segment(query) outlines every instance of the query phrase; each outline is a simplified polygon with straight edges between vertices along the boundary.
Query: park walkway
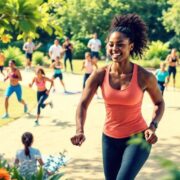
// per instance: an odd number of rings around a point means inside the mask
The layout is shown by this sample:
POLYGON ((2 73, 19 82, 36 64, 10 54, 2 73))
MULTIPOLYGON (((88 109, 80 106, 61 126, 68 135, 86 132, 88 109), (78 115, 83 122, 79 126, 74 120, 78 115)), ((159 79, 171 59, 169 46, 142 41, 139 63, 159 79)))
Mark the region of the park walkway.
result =
MULTIPOLYGON (((75 132, 75 113, 78 102, 81 95, 80 93, 82 85, 82 76, 69 74, 64 74, 64 77, 67 88, 72 93, 65 95, 59 83, 56 80, 56 86, 58 86, 57 92, 51 93, 50 98, 54 104, 53 110, 48 107, 42 111, 42 117, 40 121, 41 126, 37 127, 33 127, 35 118, 36 110, 33 111, 18 120, 0 128, 0 153, 5 153, 5 157, 12 159, 14 158, 16 150, 22 147, 21 142, 21 136, 25 131, 29 131, 33 133, 35 138, 34 147, 40 149, 41 153, 45 155, 56 155, 66 149, 71 159, 68 165, 60 170, 66 174, 62 179, 77 180, 103 180, 103 173, 101 155, 101 137, 105 114, 104 104, 102 99, 98 100, 94 98, 88 110, 88 114, 85 129, 86 140, 82 147, 75 147, 70 142, 70 138, 75 132)), ((150 180, 155 179, 159 180, 167 172, 161 168, 155 156, 160 156, 176 162, 180 164, 180 150, 179 146, 180 138, 180 91, 169 88, 165 93, 166 110, 157 132, 159 139, 158 143, 154 145, 150 157, 138 176, 136 180, 150 180)), ((149 97, 146 93, 143 104, 143 114, 148 123, 150 122, 152 113, 152 104, 149 97)), ((34 73, 28 73, 22 72, 25 86, 27 85, 34 73)))

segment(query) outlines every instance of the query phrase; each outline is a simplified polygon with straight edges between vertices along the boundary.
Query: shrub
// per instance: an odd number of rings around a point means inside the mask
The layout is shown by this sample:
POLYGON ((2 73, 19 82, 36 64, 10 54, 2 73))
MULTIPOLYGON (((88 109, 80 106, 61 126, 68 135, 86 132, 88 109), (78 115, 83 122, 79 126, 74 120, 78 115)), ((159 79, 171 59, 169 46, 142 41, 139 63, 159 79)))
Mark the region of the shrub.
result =
POLYGON ((21 66, 24 64, 22 63, 24 59, 25 59, 23 54, 21 50, 19 48, 15 47, 13 47, 9 46, 7 49, 3 50, 3 52, 5 56, 6 60, 5 61, 5 66, 8 66, 10 60, 13 59, 16 61, 16 66, 21 66))
POLYGON ((34 54, 33 52, 33 61, 35 65, 43 65, 44 64, 43 60, 44 58, 44 54, 42 52, 38 51, 37 50, 34 54))
POLYGON ((73 54, 73 58, 76 59, 84 59, 84 55, 87 50, 88 52, 88 50, 87 46, 83 43, 79 41, 76 41, 72 42, 74 46, 73 54))
POLYGON ((149 49, 145 52, 144 59, 147 60, 151 60, 159 58, 161 60, 165 60, 169 52, 169 48, 168 50, 169 45, 168 43, 164 43, 160 41, 154 41, 149 45, 149 49))

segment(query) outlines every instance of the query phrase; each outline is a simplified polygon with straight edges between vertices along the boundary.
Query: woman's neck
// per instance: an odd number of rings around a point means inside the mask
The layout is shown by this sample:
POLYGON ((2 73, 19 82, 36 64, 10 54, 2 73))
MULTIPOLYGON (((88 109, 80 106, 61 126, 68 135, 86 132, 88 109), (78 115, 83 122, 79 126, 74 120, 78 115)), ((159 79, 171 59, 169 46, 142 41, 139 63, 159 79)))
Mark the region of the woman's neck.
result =
POLYGON ((111 70, 119 74, 127 74, 132 73, 132 71, 133 67, 131 62, 129 61, 125 62, 119 63, 114 62, 112 65, 111 70))

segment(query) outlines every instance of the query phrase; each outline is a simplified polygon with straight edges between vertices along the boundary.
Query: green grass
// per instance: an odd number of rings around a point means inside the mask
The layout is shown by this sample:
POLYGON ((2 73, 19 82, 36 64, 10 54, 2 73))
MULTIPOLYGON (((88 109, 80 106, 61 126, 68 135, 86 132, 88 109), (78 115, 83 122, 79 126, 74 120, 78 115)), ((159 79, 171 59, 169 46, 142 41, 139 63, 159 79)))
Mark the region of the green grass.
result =
MULTIPOLYGON (((6 88, 9 84, 8 83, 0 82, 0 116, 0 126, 4 125, 17 119, 24 115, 23 109, 24 111, 23 105, 18 102, 15 94, 12 95, 9 100, 9 112, 10 118, 6 119, 1 119, 1 117, 4 113, 5 112, 4 105, 4 96, 6 88)), ((29 111, 30 111, 35 107, 36 101, 36 92, 31 89, 27 87, 22 87, 23 91, 23 99, 27 102, 29 111)))

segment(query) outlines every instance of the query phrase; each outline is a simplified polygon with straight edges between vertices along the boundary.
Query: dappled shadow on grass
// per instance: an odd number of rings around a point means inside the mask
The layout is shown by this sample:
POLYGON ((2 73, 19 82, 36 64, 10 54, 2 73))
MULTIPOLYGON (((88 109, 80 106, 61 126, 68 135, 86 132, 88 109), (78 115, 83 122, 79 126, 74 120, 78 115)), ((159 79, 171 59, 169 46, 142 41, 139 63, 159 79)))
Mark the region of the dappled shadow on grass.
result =
MULTIPOLYGON (((164 139, 160 139, 160 141, 153 147, 152 148, 153 150, 150 157, 147 161, 145 166, 142 168, 141 172, 136 179, 139 180, 152 180, 152 179, 156 180, 160 180, 167 174, 167 170, 160 166, 160 163, 158 159, 159 157, 165 159, 175 162, 176 164, 180 165, 180 152, 179 143, 175 144, 170 142, 169 139, 162 138, 164 139)), ((179 139, 180 141, 180 134, 179 136, 175 136, 171 138, 175 140, 176 140, 177 143, 179 139)))
POLYGON ((64 129, 65 128, 69 127, 73 127, 76 125, 66 121, 62 121, 58 119, 53 119, 51 122, 54 124, 52 125, 58 126, 64 129))
POLYGON ((176 106, 166 106, 167 109, 171 109, 177 111, 179 111, 180 109, 180 107, 176 106))
POLYGON ((63 170, 65 173, 65 178, 66 176, 68 180, 103 180, 103 174, 102 159, 98 158, 89 159, 87 158, 75 158, 71 160, 70 161, 67 166, 63 168, 63 170))

